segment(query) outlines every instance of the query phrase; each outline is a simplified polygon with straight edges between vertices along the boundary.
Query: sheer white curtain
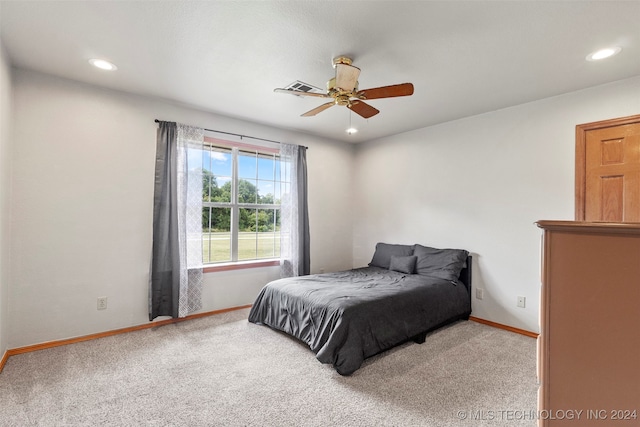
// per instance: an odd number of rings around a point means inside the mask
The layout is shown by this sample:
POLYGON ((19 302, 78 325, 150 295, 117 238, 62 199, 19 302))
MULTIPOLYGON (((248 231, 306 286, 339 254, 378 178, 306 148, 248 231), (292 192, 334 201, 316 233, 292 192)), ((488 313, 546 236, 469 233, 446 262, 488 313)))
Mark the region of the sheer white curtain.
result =
POLYGON ((178 310, 179 317, 183 317, 202 308, 202 227, 202 163, 201 159, 204 137, 204 130, 200 128, 177 124, 178 166, 178 220, 180 255, 180 285, 178 310), (196 156, 189 156, 190 149, 194 152, 196 156), (197 159, 194 164, 190 164, 190 160, 197 159))
POLYGON ((308 212, 307 201, 307 180, 306 147, 282 143, 280 149, 281 163, 281 179, 284 185, 281 203, 281 277, 290 277, 310 274, 310 254, 308 212))
POLYGON ((149 315, 150 321, 159 316, 183 317, 202 308, 202 251, 201 242, 202 186, 201 153, 204 136, 204 130, 172 122, 159 122, 156 156, 153 225, 153 250, 150 277, 149 304, 149 315))

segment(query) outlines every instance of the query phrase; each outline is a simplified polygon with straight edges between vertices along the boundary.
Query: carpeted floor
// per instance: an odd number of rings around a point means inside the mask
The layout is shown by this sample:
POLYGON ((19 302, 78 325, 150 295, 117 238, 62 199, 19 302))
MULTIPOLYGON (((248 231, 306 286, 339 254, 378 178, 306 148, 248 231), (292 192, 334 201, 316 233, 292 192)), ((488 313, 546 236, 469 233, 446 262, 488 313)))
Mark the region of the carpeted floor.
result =
POLYGON ((320 364, 306 345, 276 331, 247 322, 248 309, 219 315, 10 357, 0 377, 0 426, 399 426, 533 426, 536 406, 535 339, 472 322, 462 321, 430 334, 424 344, 409 343, 367 360, 361 369, 349 377, 342 377, 329 366, 320 364))

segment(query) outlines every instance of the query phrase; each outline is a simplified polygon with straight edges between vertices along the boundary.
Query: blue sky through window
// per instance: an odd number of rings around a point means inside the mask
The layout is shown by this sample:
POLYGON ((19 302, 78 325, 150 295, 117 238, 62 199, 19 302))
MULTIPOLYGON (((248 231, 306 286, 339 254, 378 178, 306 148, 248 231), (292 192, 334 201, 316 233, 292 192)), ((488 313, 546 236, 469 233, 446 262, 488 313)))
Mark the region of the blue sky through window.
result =
MULTIPOLYGON (((280 162, 272 156, 255 154, 241 151, 238 157, 238 172, 239 178, 248 181, 257 188, 260 196, 272 194, 275 200, 280 200, 282 192, 280 181, 280 162)), ((232 154, 230 149, 214 147, 210 149, 188 149, 188 169, 201 169, 212 172, 216 179, 217 186, 221 187, 232 179, 232 154)))

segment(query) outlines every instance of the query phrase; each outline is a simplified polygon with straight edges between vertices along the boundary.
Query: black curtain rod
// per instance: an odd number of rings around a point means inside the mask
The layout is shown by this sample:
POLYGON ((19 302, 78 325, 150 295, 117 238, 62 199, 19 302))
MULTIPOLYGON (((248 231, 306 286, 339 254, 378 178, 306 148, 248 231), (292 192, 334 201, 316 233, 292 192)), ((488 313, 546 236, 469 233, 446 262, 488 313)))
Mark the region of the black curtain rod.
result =
MULTIPOLYGON (((241 138, 248 138, 262 141, 274 143, 278 144, 282 144, 282 143, 278 141, 261 138, 255 137, 239 134, 209 129, 204 128, 205 131, 214 132, 222 134, 237 136, 241 138)), ((155 122, 158 123, 161 121, 155 118, 155 122)), ((305 149, 308 149, 308 147, 304 146, 305 149)))

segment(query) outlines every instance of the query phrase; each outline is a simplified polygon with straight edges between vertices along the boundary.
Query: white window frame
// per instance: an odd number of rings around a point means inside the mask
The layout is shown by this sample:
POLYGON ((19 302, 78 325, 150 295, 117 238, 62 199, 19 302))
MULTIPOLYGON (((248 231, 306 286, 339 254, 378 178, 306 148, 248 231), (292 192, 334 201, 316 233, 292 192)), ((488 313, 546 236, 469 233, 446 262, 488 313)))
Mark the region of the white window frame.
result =
MULTIPOLYGON (((276 215, 280 215, 281 204, 239 203, 239 156, 243 153, 256 154, 256 163, 259 155, 269 155, 279 160, 279 148, 246 144, 242 142, 236 142, 225 139, 206 137, 203 148, 205 152, 215 147, 231 149, 232 161, 232 180, 231 202, 212 202, 203 200, 202 204, 203 208, 223 208, 230 209, 230 232, 231 260, 223 261, 215 261, 205 260, 203 250, 203 265, 206 271, 212 271, 251 267, 252 266, 279 265, 279 253, 272 257, 245 259, 238 259, 240 226, 240 209, 273 210, 277 211, 276 215)), ((281 196, 284 185, 281 178, 274 175, 274 183, 279 180, 281 187, 281 196)), ((256 166, 256 182, 258 179, 258 170, 256 166)), ((277 235, 276 239, 279 238, 279 232, 273 231, 277 235)), ((274 231, 275 229, 276 218, 274 215, 274 231)))

